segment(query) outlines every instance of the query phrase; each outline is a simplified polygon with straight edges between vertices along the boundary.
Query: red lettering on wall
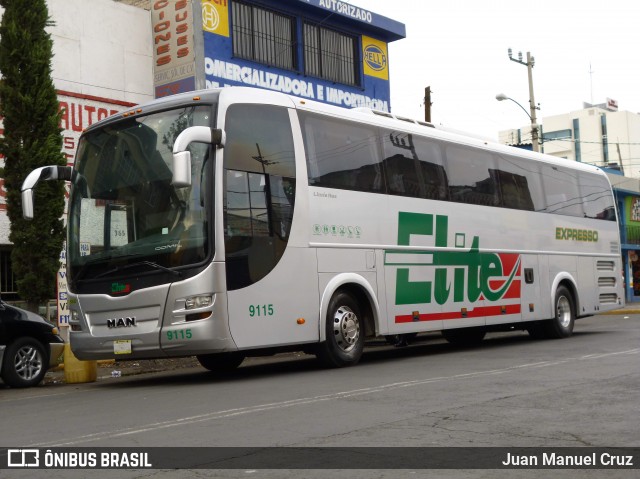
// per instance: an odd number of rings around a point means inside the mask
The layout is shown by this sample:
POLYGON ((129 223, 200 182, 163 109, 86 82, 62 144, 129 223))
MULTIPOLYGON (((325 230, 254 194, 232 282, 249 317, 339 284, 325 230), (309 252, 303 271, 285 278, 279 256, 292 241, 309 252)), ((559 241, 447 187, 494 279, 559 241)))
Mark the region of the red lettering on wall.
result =
POLYGON ((109 116, 109 112, 104 108, 99 108, 97 114, 98 121, 108 117, 109 116))
POLYGON ((67 149, 71 150, 75 149, 75 139, 72 137, 64 137, 63 140, 63 149, 67 149))
POLYGON ((72 103, 70 107, 71 113, 71 130, 78 132, 82 132, 83 128, 82 115, 82 106, 72 103))
POLYGON ((171 24, 169 20, 165 20, 154 25, 154 32, 158 33, 166 30, 170 28, 171 24))
POLYGON ((155 60, 156 66, 170 65, 177 58, 182 58, 187 56, 191 53, 189 36, 191 28, 189 24, 190 13, 188 0, 175 0, 172 2, 158 0, 153 3, 154 21, 152 26, 154 34, 155 54, 155 60), (173 3, 175 14, 171 13, 167 9, 173 3))
POLYGON ((154 41, 156 45, 162 41, 167 42, 171 39, 171 32, 170 32, 163 34, 159 34, 155 36, 155 40, 154 41))

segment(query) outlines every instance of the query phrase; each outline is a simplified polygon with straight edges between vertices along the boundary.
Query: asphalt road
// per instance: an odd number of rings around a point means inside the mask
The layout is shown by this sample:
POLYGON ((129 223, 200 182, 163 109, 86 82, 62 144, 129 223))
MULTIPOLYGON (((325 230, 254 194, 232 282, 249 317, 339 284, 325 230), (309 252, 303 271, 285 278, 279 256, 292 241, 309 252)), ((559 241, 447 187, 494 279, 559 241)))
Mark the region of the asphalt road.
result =
MULTIPOLYGON (((573 338, 553 341, 533 341, 524 333, 490 334, 479 348, 465 349, 450 346, 437 335, 425 335, 406 349, 379 344, 368 349, 358 367, 332 370, 321 369, 312 357, 291 355, 247 361, 231 378, 216 378, 199 368, 101 380, 95 383, 76 385, 50 385, 24 390, 0 389, 0 447, 191 447, 214 446, 377 447, 381 446, 498 447, 640 447, 640 314, 624 316, 599 316, 578 320, 573 338)), ((46 477, 51 479, 74 477, 154 478, 203 477, 343 477, 492 477, 636 477, 637 470, 502 470, 360 470, 345 472, 323 470, 198 470, 42 471, 0 471, 0 477, 46 477)))

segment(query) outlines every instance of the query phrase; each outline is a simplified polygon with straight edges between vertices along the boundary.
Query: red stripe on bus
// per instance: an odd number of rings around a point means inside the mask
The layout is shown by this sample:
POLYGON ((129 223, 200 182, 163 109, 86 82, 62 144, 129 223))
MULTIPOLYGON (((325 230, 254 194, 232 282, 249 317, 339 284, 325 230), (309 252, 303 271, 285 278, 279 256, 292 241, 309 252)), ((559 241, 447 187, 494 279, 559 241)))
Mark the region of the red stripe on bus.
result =
POLYGON ((451 320, 467 318, 471 318, 520 314, 521 308, 521 304, 510 304, 512 305, 478 307, 468 311, 465 315, 460 311, 445 312, 425 314, 419 314, 417 320, 411 315, 400 315, 395 317, 395 323, 406 323, 443 320, 451 320), (505 308, 505 313, 502 312, 502 308, 505 308))

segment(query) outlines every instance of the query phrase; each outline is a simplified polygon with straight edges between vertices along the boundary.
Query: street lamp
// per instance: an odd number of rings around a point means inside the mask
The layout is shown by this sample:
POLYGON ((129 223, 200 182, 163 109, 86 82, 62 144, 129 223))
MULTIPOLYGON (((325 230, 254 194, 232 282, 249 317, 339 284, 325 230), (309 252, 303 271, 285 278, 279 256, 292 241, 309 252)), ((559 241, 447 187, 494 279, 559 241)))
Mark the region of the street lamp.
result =
POLYGON ((500 93, 496 95, 496 100, 500 101, 509 100, 513 102, 519 106, 532 121, 532 116, 527 111, 520 103, 504 94, 505 93, 500 93))
MULTIPOLYGON (((533 87, 532 70, 535 60, 529 51, 526 54, 527 59, 525 63, 523 60, 522 52, 518 52, 518 58, 513 58, 513 53, 511 47, 508 50, 508 55, 510 60, 526 66, 528 71, 529 92, 530 114, 527 113, 531 121, 532 135, 532 147, 533 151, 538 152, 540 151, 539 142, 538 127, 536 117, 536 109, 538 109, 535 105, 533 87)), ((509 99, 513 101, 526 111, 519 103, 503 94, 495 96, 500 101, 505 99, 509 99)))
POLYGON ((523 106, 523 105, 518 102, 512 98, 509 97, 503 93, 496 94, 496 100, 500 101, 509 100, 513 102, 520 107, 531 120, 532 138, 532 145, 533 151, 539 151, 539 144, 537 132, 538 132, 538 126, 535 121, 529 113, 523 106), (536 143, 533 143, 534 133, 535 131, 535 135, 536 143))

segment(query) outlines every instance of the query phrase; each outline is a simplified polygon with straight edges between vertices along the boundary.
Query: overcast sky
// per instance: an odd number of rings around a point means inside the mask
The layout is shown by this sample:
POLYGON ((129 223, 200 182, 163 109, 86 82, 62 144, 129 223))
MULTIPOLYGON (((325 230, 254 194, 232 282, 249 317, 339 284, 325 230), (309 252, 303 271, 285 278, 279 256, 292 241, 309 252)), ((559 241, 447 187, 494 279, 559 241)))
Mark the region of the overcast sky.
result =
POLYGON ((462 0, 349 0, 350 3, 406 24, 407 38, 389 44, 391 107, 394 114, 424 119, 424 87, 432 86, 432 122, 497 139, 498 131, 528 125, 529 119, 517 105, 509 101, 498 102, 494 96, 501 91, 529 109, 527 67, 508 60, 507 49, 511 47, 516 58, 518 51, 531 52, 535 59, 533 74, 535 101, 540 104, 539 118, 582 109, 583 102, 604 103, 607 97, 617 100, 620 109, 640 113, 640 2, 636 0, 538 0, 534 1, 462 0))

